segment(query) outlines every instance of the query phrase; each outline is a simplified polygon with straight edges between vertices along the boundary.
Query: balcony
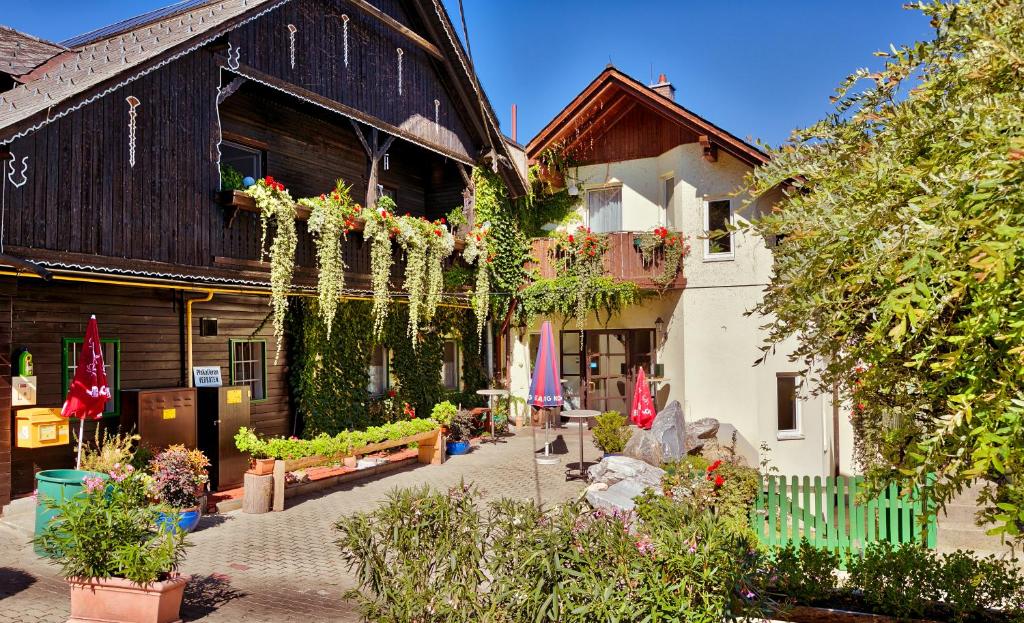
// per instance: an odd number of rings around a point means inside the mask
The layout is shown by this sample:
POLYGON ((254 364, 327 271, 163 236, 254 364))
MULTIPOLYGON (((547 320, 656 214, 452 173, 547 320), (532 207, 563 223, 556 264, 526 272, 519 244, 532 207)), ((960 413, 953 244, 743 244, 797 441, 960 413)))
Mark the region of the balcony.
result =
MULTIPOLYGON (((655 251, 653 260, 646 264, 640 251, 634 244, 634 239, 638 232, 614 232, 607 234, 609 248, 604 257, 605 274, 620 280, 635 282, 642 289, 657 290, 662 288, 655 280, 664 271, 664 251, 660 249, 655 251)), ((531 255, 538 261, 528 263, 527 270, 536 270, 541 278, 552 278, 556 276, 556 266, 550 254, 557 243, 553 238, 534 238, 532 242, 531 255)), ((665 290, 678 290, 685 287, 686 281, 683 271, 680 271, 671 282, 665 286, 665 290)))

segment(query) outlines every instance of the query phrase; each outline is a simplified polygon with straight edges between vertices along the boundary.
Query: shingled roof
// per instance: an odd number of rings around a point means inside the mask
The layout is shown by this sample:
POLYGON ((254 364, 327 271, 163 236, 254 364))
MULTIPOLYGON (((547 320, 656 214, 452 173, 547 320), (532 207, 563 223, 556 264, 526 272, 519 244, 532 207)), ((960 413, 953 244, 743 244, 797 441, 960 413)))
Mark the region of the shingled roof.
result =
POLYGON ((15 77, 25 75, 55 56, 65 51, 64 47, 32 36, 10 28, 0 25, 0 72, 15 77))
MULTIPOLYGON (((189 11, 181 12, 105 39, 97 40, 62 56, 59 63, 53 63, 39 76, 0 95, 0 128, 16 124, 145 63, 163 56, 169 62, 205 44, 223 33, 227 28, 258 17, 289 0, 212 0, 189 11)), ((160 65, 151 65, 152 70, 160 65)))

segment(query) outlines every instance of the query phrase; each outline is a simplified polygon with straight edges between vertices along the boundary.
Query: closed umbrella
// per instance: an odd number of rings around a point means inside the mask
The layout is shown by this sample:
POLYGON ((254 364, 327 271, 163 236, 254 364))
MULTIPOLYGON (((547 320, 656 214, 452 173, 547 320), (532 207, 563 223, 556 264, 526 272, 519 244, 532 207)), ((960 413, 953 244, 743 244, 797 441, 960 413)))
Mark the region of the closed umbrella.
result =
POLYGON ((66 418, 77 418, 80 422, 76 468, 80 468, 85 419, 100 419, 111 394, 106 377, 102 348, 96 318, 93 314, 88 322, 74 376, 62 409, 62 416, 66 418))
MULTIPOLYGON (((553 332, 550 321, 544 321, 541 327, 539 347, 532 375, 527 404, 545 409, 552 407, 561 407, 563 403, 560 380, 559 367, 557 359, 553 332)), ((549 448, 548 431, 549 418, 545 418, 545 436, 544 457, 537 457, 538 462, 545 463, 557 462, 557 458, 551 457, 549 448)))
POLYGON ((650 429, 655 418, 655 412, 648 382, 647 382, 644 370, 641 366, 638 374, 633 396, 630 418, 632 422, 642 429, 650 429))

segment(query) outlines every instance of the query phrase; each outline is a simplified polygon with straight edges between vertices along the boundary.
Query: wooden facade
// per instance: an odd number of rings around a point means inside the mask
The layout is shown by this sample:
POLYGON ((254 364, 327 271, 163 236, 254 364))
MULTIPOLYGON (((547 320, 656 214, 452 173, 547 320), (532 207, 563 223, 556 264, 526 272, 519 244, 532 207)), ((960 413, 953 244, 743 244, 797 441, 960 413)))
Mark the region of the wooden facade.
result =
MULTIPOLYGON (((107 32, 102 39, 81 42, 24 75, 5 75, 4 86, 22 84, 0 93, 0 161, 4 203, 0 257, 0 285, 0 506, 32 490, 35 471, 72 464, 69 447, 30 450, 13 447, 10 357, 26 348, 33 354, 38 382, 37 406, 59 407, 63 400, 65 339, 81 337, 90 314, 98 316, 102 338, 119 340, 120 390, 186 386, 191 380, 187 365, 220 366, 226 383, 230 381, 230 339, 255 337, 267 341, 266 399, 252 403, 254 428, 273 435, 292 433, 284 356, 277 364, 268 316, 268 265, 261 260, 259 215, 218 202, 222 140, 259 149, 264 172, 287 185, 295 198, 329 192, 338 178, 350 185, 356 201, 374 200, 378 184, 396 197, 399 212, 437 218, 462 205, 471 165, 496 159, 513 192, 525 188, 525 172, 510 169, 514 161, 441 5, 423 0, 253 0, 225 0, 218 3, 191 3, 180 12, 107 32), (199 336, 200 317, 218 318, 217 336, 199 336), (192 326, 186 327, 186 301, 209 294, 212 300, 194 303, 192 326), (378 134, 382 148, 376 154, 363 143, 378 134)), ((368 248, 355 233, 346 241, 347 282, 356 287, 368 282, 368 248)), ((314 249, 304 222, 298 224, 297 287, 315 285, 314 249)))

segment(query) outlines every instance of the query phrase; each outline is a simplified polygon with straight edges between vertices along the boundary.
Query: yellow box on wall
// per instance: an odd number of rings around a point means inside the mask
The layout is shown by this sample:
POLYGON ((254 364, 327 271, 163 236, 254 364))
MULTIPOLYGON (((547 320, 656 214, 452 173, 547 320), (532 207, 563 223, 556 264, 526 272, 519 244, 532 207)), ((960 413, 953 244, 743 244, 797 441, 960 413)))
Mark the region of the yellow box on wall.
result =
POLYGON ((67 419, 61 417, 59 408, 32 408, 18 411, 16 415, 16 446, 23 448, 35 448, 69 444, 69 424, 67 419))

